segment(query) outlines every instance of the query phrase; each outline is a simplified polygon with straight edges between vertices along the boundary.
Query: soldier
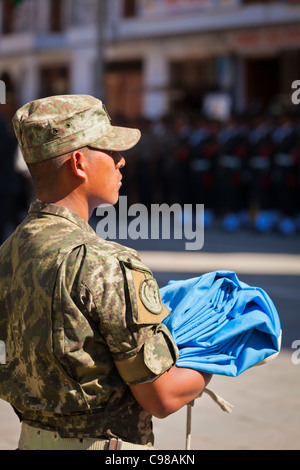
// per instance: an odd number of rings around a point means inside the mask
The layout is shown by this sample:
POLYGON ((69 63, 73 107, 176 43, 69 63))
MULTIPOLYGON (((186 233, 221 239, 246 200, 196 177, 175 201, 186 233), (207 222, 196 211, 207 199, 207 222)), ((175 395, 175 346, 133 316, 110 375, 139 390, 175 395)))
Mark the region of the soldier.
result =
POLYGON ((162 418, 176 411, 201 393, 210 379, 209 375, 190 369, 176 367, 177 348, 167 328, 160 322, 169 313, 161 301, 157 284, 150 270, 144 265, 136 251, 99 238, 87 222, 97 206, 104 203, 113 204, 117 202, 122 177, 120 170, 126 162, 119 152, 133 147, 140 138, 139 130, 112 126, 104 106, 100 100, 86 95, 66 95, 46 98, 28 103, 16 112, 13 123, 21 150, 33 178, 37 200, 31 204, 28 216, 0 248, 0 303, 1 307, 0 336, 6 347, 6 361, 0 368, 0 397, 12 405, 22 424, 19 449, 148 449, 153 446, 152 415, 162 418))

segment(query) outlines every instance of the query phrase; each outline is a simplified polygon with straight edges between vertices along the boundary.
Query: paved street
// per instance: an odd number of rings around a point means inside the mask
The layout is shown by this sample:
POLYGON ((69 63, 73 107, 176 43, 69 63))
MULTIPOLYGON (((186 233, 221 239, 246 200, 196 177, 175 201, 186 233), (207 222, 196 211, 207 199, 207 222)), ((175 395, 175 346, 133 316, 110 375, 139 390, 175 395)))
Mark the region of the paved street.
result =
MULTIPOLYGON (((250 232, 241 232, 237 234, 225 234, 215 228, 206 231, 204 247, 200 252, 186 252, 182 250, 182 241, 168 241, 164 240, 149 242, 139 240, 132 242, 121 240, 125 244, 135 246, 142 254, 143 260, 151 267, 161 287, 171 279, 181 279, 199 275, 210 270, 221 269, 235 270, 241 280, 265 289, 274 301, 280 315, 283 332, 283 346, 280 355, 273 361, 263 366, 252 368, 237 378, 215 376, 208 387, 234 406, 232 413, 228 414, 223 411, 206 395, 196 400, 192 413, 192 449, 300 449, 300 362, 300 350, 292 349, 292 342, 300 339, 299 287, 300 271, 300 236, 285 238, 275 234, 261 235, 250 232)), ((156 438, 155 447, 159 449, 185 449, 186 406, 183 409, 164 420, 153 419, 156 438)), ((19 429, 18 420, 8 405, 0 401, 0 449, 14 449, 17 445, 19 429)))

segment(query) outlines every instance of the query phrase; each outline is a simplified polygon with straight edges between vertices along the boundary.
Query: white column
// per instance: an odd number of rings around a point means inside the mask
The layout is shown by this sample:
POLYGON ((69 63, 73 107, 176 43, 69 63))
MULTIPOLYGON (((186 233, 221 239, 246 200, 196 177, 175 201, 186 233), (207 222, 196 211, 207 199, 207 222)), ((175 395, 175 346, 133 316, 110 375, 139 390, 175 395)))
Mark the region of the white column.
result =
POLYGON ((76 49, 72 51, 72 57, 70 65, 70 94, 94 94, 94 80, 95 58, 95 51, 91 48, 83 48, 81 49, 76 49))
POLYGON ((18 89, 18 95, 20 102, 20 106, 30 101, 34 100, 38 98, 39 88, 39 71, 38 62, 36 58, 32 55, 27 57, 21 62, 20 67, 18 73, 18 81, 17 85, 18 89))
POLYGON ((144 68, 144 89, 145 87, 144 96, 143 111, 145 116, 151 118, 156 118, 163 115, 168 111, 169 99, 168 87, 169 85, 169 65, 168 61, 161 51, 159 43, 157 45, 153 44, 146 53, 144 68))

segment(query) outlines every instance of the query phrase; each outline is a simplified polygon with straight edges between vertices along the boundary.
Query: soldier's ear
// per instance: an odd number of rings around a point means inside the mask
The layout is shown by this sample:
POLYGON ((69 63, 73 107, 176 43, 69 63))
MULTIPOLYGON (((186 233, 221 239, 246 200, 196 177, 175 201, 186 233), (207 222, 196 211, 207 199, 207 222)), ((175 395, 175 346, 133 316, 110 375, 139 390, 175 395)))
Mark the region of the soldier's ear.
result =
POLYGON ((70 161, 73 174, 77 177, 85 181, 87 179, 87 175, 86 171, 87 167, 86 168, 87 163, 86 156, 83 151, 77 150, 72 152, 70 161))

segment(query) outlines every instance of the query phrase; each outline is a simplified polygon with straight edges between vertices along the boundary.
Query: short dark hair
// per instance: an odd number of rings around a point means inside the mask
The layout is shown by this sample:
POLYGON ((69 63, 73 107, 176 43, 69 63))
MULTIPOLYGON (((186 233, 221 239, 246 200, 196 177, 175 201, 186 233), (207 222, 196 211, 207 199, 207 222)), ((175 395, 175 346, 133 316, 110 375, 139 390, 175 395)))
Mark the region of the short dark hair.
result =
MULTIPOLYGON (((69 159, 70 155, 74 152, 71 152, 46 160, 40 162, 32 163, 27 163, 28 168, 33 180, 34 186, 37 193, 51 187, 55 186, 56 181, 60 171, 69 159)), ((92 148, 85 147, 78 150, 87 152, 90 157, 92 148)))
POLYGON ((38 192, 54 184, 56 180, 58 173, 63 166, 67 161, 70 154, 66 154, 57 157, 39 162, 33 163, 27 163, 28 168, 30 173, 32 177, 36 192, 38 192))

